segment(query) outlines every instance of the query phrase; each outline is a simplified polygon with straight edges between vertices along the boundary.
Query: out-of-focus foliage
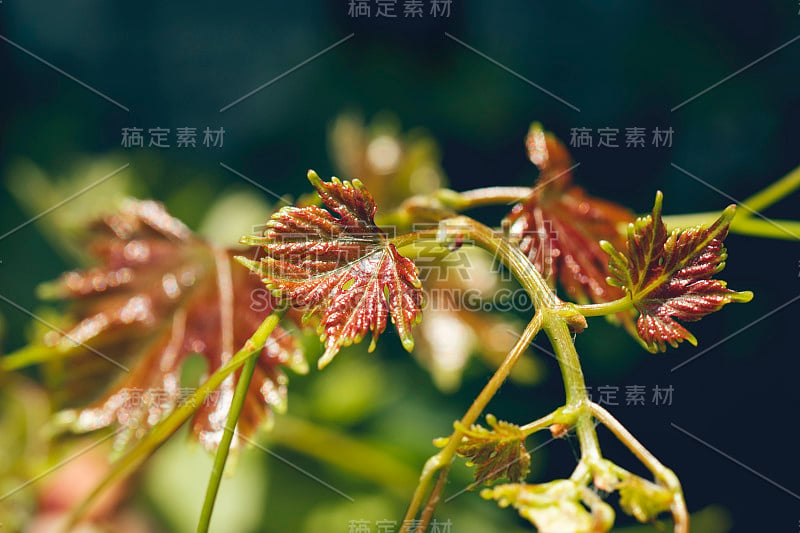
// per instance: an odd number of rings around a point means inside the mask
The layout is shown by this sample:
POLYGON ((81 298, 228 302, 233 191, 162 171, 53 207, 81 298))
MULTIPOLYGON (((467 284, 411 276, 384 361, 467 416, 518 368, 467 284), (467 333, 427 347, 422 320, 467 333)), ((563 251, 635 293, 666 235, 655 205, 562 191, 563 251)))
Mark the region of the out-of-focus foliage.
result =
MULTIPOLYGON (((183 223, 169 215, 160 204, 152 201, 126 200, 117 212, 103 216, 94 226, 86 249, 98 262, 97 266, 64 274, 58 281, 43 288, 43 294, 73 301, 74 324, 67 332, 53 331, 44 335, 43 344, 57 356, 71 358, 63 378, 66 402, 72 402, 75 410, 62 412, 58 418, 76 431, 83 432, 117 424, 126 430, 117 436, 118 447, 145 434, 193 392, 180 383, 181 364, 190 353, 204 354, 210 374, 217 370, 241 346, 276 305, 267 295, 257 302, 259 282, 242 269, 234 269, 233 250, 216 248, 196 237, 183 223), (105 380, 113 365, 124 370, 111 379, 112 384, 90 407, 77 402, 97 396, 92 383, 105 380)), ((245 436, 252 435, 271 409, 285 410, 287 378, 280 367, 286 366, 304 373, 306 363, 291 334, 278 327, 262 352, 238 429, 245 436)), ((223 383, 214 399, 199 406, 192 423, 194 435, 209 449, 215 449, 224 430, 225 415, 235 384, 232 376, 223 383)))
POLYGON ((61 175, 53 176, 30 160, 18 160, 8 171, 8 189, 20 206, 33 215, 47 212, 46 218, 35 220, 36 225, 56 251, 67 253, 70 259, 89 260, 86 250, 77 240, 86 230, 89 223, 120 207, 125 199, 131 196, 148 197, 147 187, 139 177, 140 168, 131 169, 122 157, 111 156, 100 158, 84 158, 74 163, 61 175))
POLYGON ((50 447, 42 431, 50 416, 50 410, 47 397, 44 390, 32 383, 22 379, 10 382, 5 377, 0 384, 0 448, 3 452, 0 456, 0 523, 12 530, 20 530, 30 519, 35 510, 36 502, 34 488, 20 487, 45 466, 50 447))
POLYGON ((347 113, 337 117, 329 131, 329 143, 331 155, 341 175, 361 180, 371 192, 378 207, 378 213, 383 214, 395 208, 412 194, 431 194, 448 183, 441 166, 441 157, 436 141, 420 129, 403 132, 397 119, 389 114, 378 115, 367 125, 357 113, 347 113))
MULTIPOLYGON (((426 301, 423 322, 419 325, 413 355, 430 371, 433 381, 441 390, 451 392, 458 389, 471 356, 481 357, 491 369, 496 367, 512 347, 523 327, 518 321, 501 313, 487 311, 481 305, 484 301, 489 302, 498 289, 508 287, 498 276, 499 264, 481 250, 467 247, 452 251, 429 246, 416 246, 413 255, 420 270, 426 301), (471 301, 465 301, 465 295, 470 295, 471 301)), ((450 184, 441 166, 440 148, 429 133, 419 128, 403 132, 397 118, 388 113, 377 114, 368 124, 359 114, 348 112, 338 116, 329 130, 328 140, 331 156, 341 175, 360 179, 370 191, 375 199, 379 215, 387 215, 410 196, 429 194, 450 184)), ((524 356, 512 374, 512 379, 529 385, 539 382, 543 376, 543 367, 538 359, 524 356)))
MULTIPOLYGON (((154 456, 145 470, 143 485, 158 512, 164 517, 168 530, 179 533, 196 531, 197 523, 213 458, 197 446, 187 446, 186 439, 176 438, 167 442, 154 456)), ((268 456, 261 450, 253 447, 237 455, 235 463, 228 465, 228 472, 222 483, 211 524, 211 530, 252 531, 258 529, 264 503, 268 498, 268 488, 272 485, 270 470, 265 463, 268 456)))

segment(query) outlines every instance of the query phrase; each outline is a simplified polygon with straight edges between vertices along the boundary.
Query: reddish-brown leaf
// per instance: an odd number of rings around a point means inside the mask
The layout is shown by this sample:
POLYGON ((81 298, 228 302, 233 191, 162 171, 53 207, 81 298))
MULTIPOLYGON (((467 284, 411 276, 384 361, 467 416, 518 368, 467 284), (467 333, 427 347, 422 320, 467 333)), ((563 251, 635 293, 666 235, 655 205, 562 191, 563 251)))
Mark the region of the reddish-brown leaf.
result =
MULTIPOLYGON (((473 354, 495 368, 508 353, 516 340, 515 333, 523 326, 510 321, 508 314, 472 309, 452 303, 477 288, 489 296, 497 290, 500 279, 489 264, 470 269, 467 276, 463 271, 471 262, 484 259, 479 249, 466 247, 455 252, 439 253, 423 246, 415 251, 415 261, 418 266, 426 300, 425 319, 416 331, 413 355, 430 373, 439 389, 451 391, 459 386, 465 367, 473 354)), ((347 113, 336 118, 328 137, 331 157, 341 175, 357 177, 371 193, 378 207, 377 216, 390 213, 413 195, 430 195, 447 184, 436 143, 427 133, 418 129, 402 132, 393 117, 381 114, 366 124, 361 117, 347 113)), ((539 377, 536 367, 538 360, 526 358, 516 365, 511 377, 529 383, 539 377)))
MULTIPOLYGON (((70 300, 78 323, 63 335, 51 331, 44 341, 61 350, 81 342, 80 353, 70 359, 67 402, 77 403, 95 395, 97 382, 109 385, 103 396, 89 407, 63 412, 60 418, 73 421, 72 429, 87 431, 117 423, 126 427, 117 444, 140 437, 195 391, 180 388, 181 365, 190 354, 201 354, 207 362, 207 373, 213 373, 238 350, 273 309, 276 302, 264 290, 257 277, 235 266, 233 255, 242 251, 216 248, 193 235, 191 231, 156 202, 130 200, 118 212, 103 219, 92 228, 88 251, 99 261, 96 267, 67 273, 44 289, 51 296, 70 300), (130 368, 114 378, 107 375, 115 367, 98 356, 98 352, 130 368)), ((284 408, 287 378, 280 368, 287 365, 302 372, 305 362, 292 336, 278 326, 262 350, 238 426, 239 433, 250 436, 271 410, 284 408)), ((193 434, 210 450, 220 441, 238 373, 226 379, 218 390, 197 410, 191 424, 193 434)))
POLYGON ((728 289, 725 282, 711 278, 724 268, 727 253, 723 243, 736 210, 730 205, 713 224, 707 227, 701 225, 683 230, 676 229, 668 233, 661 217, 662 196, 659 192, 651 215, 639 218, 629 225, 626 247, 621 253, 609 243, 602 243, 603 248, 609 253, 610 283, 627 290, 640 314, 637 325, 638 335, 651 352, 666 350, 666 343, 674 347, 685 339, 695 346, 697 339, 675 320, 696 321, 732 302, 748 302, 753 296, 749 291, 737 292, 728 289))
POLYGON ((607 284, 608 268, 608 256, 598 244, 602 239, 622 246, 624 238, 618 229, 619 225, 633 221, 633 214, 620 205, 587 195, 584 190, 571 184, 573 163, 564 145, 550 133, 544 132, 539 124, 533 124, 525 141, 529 158, 540 169, 540 176, 532 194, 527 200, 514 206, 504 223, 512 240, 516 242, 546 279, 554 286, 557 279, 566 291, 569 299, 582 303, 611 301, 622 296, 624 292, 607 284))
POLYGON ((325 351, 318 363, 320 369, 329 363, 342 346, 360 342, 368 332, 372 335, 370 350, 374 349, 377 338, 384 331, 389 316, 395 325, 404 347, 409 351, 413 349, 412 326, 421 320, 422 290, 414 263, 401 255, 374 221, 376 206, 371 195, 358 180, 342 182, 336 178, 324 183, 312 170, 307 175, 328 210, 314 206, 283 208, 270 219, 264 237, 245 237, 242 242, 263 247, 264 257, 258 262, 239 257, 241 262, 260 275, 268 287, 293 307, 304 310, 304 320, 319 318, 319 334, 325 345, 325 351))

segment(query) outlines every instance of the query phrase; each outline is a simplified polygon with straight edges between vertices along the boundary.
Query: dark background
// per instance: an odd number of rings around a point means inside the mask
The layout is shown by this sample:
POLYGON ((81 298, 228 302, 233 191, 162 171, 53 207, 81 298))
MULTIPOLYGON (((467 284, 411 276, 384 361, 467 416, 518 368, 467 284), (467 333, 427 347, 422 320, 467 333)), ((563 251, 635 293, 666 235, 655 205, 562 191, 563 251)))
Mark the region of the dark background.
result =
MULTIPOLYGON (((530 122, 536 119, 567 141, 571 127, 673 127, 672 148, 573 149, 577 181, 595 195, 611 198, 640 212, 649 211, 655 190, 664 190, 666 214, 718 210, 731 201, 671 167, 673 162, 740 201, 796 167, 800 142, 800 41, 790 45, 673 112, 669 109, 800 34, 800 6, 795 0, 751 3, 583 2, 453 1, 451 18, 384 21, 348 18, 347 2, 183 3, 53 2, 4 0, 0 6, 0 33, 128 107, 127 113, 5 42, 0 42, 0 180, 5 184, 15 164, 28 159, 52 177, 68 173, 77 160, 115 155, 137 172, 138 187, 194 226, 219 193, 234 187, 262 194, 219 166, 221 161, 281 194, 308 191, 305 172, 310 166, 326 177, 334 171, 326 146, 327 127, 340 112, 354 108, 368 116, 387 109, 407 127, 424 127, 440 144, 445 172, 456 190, 498 184, 530 184, 537 174, 524 155, 522 140, 530 122), (224 148, 122 150, 120 128, 131 127, 225 127, 224 148), (352 32, 355 37, 224 112, 219 109, 352 32), (446 37, 446 31, 581 109, 575 111, 446 37)), ((796 434, 798 369, 796 303, 757 323, 753 322, 800 293, 800 256, 797 243, 731 235, 728 240, 729 263, 724 275, 731 287, 756 293, 750 305, 733 305, 690 328, 701 343, 654 356, 643 352, 623 334, 595 319, 577 343, 589 385, 620 384, 673 385, 673 405, 611 408, 624 424, 681 478, 691 512, 713 505, 727 509, 735 531, 798 531, 800 501, 670 426, 676 424, 791 491, 799 493, 796 434), (669 370, 698 351, 745 327, 749 328, 673 373, 669 370)), ((30 310, 38 306, 33 287, 70 266, 41 234, 48 216, 0 241, 0 293, 30 310)), ((533 420, 561 398, 557 367, 548 358, 549 380, 533 389, 508 385, 492 405, 491 411, 513 421, 533 420)), ((432 423, 407 428, 419 449, 419 467, 432 438, 443 434, 486 380, 487 372, 471 372, 458 394, 425 393, 429 408, 444 413, 432 423)), ((541 450, 542 458, 534 477, 544 480, 568 473, 575 463, 569 446, 557 443, 541 450)), ((399 352, 393 338, 381 356, 405 371, 400 396, 411 396, 430 379, 399 352)), ((28 317, 3 304, 6 351, 22 346, 28 317)), ((4 186, 0 192, 0 233, 14 227, 30 217, 4 186)), ((799 219, 797 193, 766 212, 769 217, 799 219)), ((626 464, 625 453, 607 432, 600 432, 606 454, 626 464)), ((298 391, 311 390, 312 376, 298 380, 298 391)), ((495 224, 501 211, 478 213, 495 224)), ((491 506, 470 494, 473 505, 491 506)))

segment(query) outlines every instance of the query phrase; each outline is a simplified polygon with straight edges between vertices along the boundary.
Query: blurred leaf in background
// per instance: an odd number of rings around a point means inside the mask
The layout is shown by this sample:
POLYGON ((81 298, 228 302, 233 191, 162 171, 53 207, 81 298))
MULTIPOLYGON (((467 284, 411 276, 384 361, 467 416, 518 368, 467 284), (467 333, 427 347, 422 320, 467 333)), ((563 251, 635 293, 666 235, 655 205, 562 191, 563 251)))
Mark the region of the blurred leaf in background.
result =
MULTIPOLYGON (((486 252, 468 247, 453 251, 430 245, 415 245, 413 255, 420 272, 426 299, 423 321, 418 327, 414 357, 429 371, 434 382, 441 390, 451 392, 460 388, 462 377, 471 356, 478 356, 494 369, 502 360, 516 341, 522 328, 521 322, 500 313, 485 312, 483 308, 473 308, 489 301, 498 289, 510 285, 502 283, 498 275, 498 266, 486 252)), ((417 128, 404 132, 397 117, 389 111, 377 113, 368 124, 359 113, 351 112, 340 114, 329 129, 329 149, 338 171, 344 179, 360 179, 376 200, 379 215, 387 215, 391 221, 391 212, 410 196, 431 194, 449 184, 441 165, 441 155, 436 141, 423 129, 417 128)), ((512 379, 532 386, 543 378, 543 366, 533 357, 524 357, 512 374, 512 379)))

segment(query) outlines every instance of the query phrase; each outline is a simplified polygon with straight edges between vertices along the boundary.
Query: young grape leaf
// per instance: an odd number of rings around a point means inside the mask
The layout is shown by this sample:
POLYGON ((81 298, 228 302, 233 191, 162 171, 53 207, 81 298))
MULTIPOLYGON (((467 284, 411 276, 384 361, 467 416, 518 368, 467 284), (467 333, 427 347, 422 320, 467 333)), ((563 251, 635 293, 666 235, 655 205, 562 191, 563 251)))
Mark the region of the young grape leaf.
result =
POLYGON ((390 316, 407 351, 412 351, 414 343, 410 328, 420 321, 423 298, 420 281, 414 263, 400 254, 384 232, 373 222, 377 204, 359 180, 323 182, 315 172, 309 170, 308 178, 316 189, 323 203, 330 211, 315 206, 283 208, 270 219, 263 237, 243 237, 242 243, 262 246, 265 256, 257 262, 240 256, 239 261, 262 277, 268 288, 294 308, 305 310, 303 320, 319 319, 318 331, 326 349, 318 362, 320 370, 330 362, 342 346, 360 342, 367 333, 371 332, 370 352, 374 349, 379 334, 383 332, 390 316))
POLYGON ((495 499, 500 507, 514 506, 521 516, 531 522, 540 533, 603 533, 609 531, 613 525, 614 517, 613 510, 586 487, 582 486, 571 480, 558 480, 541 484, 506 484, 484 489, 480 495, 485 499, 495 499))
POLYGON ((607 283, 608 269, 608 257, 598 244, 602 239, 622 246, 624 238, 618 227, 633 220, 633 214, 620 205, 587 195, 584 190, 571 184, 573 164, 571 157, 563 144, 551 134, 544 132, 538 123, 533 123, 526 138, 526 143, 529 159, 539 168, 540 176, 531 196, 523 202, 516 204, 504 221, 512 241, 516 242, 546 279, 554 285, 558 279, 570 298, 580 303, 611 301, 623 296, 623 292, 607 283))
POLYGON ((675 229, 668 233, 661 216, 663 195, 658 191, 652 213, 629 224, 626 246, 621 252, 609 242, 602 243, 603 248, 609 255, 610 284, 623 288, 629 295, 640 314, 637 324, 638 336, 650 352, 665 351, 667 343, 674 348, 685 339, 695 346, 697 339, 675 320, 696 321, 732 302, 749 302, 753 295, 750 291, 736 292, 728 289, 726 282, 711 278, 724 268, 727 255, 723 242, 735 213, 735 206, 729 206, 715 222, 707 227, 702 225, 683 230, 675 229))
MULTIPOLYGON (((414 256, 428 304, 425 310, 425 318, 416 331, 413 355, 430 373, 434 383, 441 391, 452 392, 459 387, 463 373, 471 356, 481 357, 488 366, 495 368, 509 352, 523 326, 509 319, 509 314, 469 308, 459 302, 451 304, 454 299, 478 289, 481 293, 490 296, 496 292, 501 281, 495 268, 485 262, 482 249, 464 247, 454 252, 433 250, 426 244, 417 243, 414 256)), ((368 122, 358 115, 345 113, 336 118, 328 134, 329 153, 340 175, 357 176, 370 192, 378 207, 376 218, 385 215, 392 219, 392 211, 414 195, 430 195, 448 184, 441 164, 441 157, 435 140, 422 129, 403 131, 394 116, 381 113, 368 122)), ((525 357, 515 367, 510 378, 530 384, 541 377, 538 358, 525 357)))
MULTIPOLYGON (((467 459, 467 464, 476 466, 473 487, 483 483, 488 485, 497 480, 505 478, 513 482, 520 482, 529 474, 531 458, 524 444, 526 436, 519 426, 503 421, 499 421, 491 413, 485 417, 491 429, 490 430, 476 423, 469 428, 463 428, 464 434, 457 450, 457 454, 467 459)), ((446 439, 437 440, 437 444, 446 444, 446 439)))
MULTIPOLYGON (((102 219, 91 228, 88 251, 100 263, 96 267, 66 273, 58 280, 42 287, 43 296, 71 300, 71 310, 78 323, 63 334, 51 330, 43 341, 55 351, 70 352, 69 369, 59 390, 66 391, 65 404, 92 405, 62 412, 58 418, 75 431, 90 431, 117 423, 125 428, 117 439, 117 448, 143 435, 194 391, 180 386, 181 366, 190 354, 202 354, 208 375, 222 366, 274 309, 276 301, 265 292, 257 277, 235 266, 233 255, 242 251, 216 248, 196 236, 155 201, 126 200, 120 211, 102 219), (128 371, 110 377, 109 372, 118 370, 97 354, 112 358, 128 371), (98 401, 96 383, 110 384, 98 401)), ((292 336, 277 327, 261 352, 237 431, 240 435, 252 435, 260 423, 271 415, 270 409, 281 410, 285 407, 287 378, 280 368, 286 366, 303 373, 306 363, 292 336)), ((191 425, 194 436, 212 451, 223 434, 227 411, 239 374, 229 376, 214 396, 198 407, 191 425)))
POLYGON ((620 497, 620 507, 628 514, 635 517, 640 522, 645 523, 654 520, 659 514, 669 511, 673 498, 672 492, 667 488, 657 485, 638 476, 630 475, 617 486, 620 497))

